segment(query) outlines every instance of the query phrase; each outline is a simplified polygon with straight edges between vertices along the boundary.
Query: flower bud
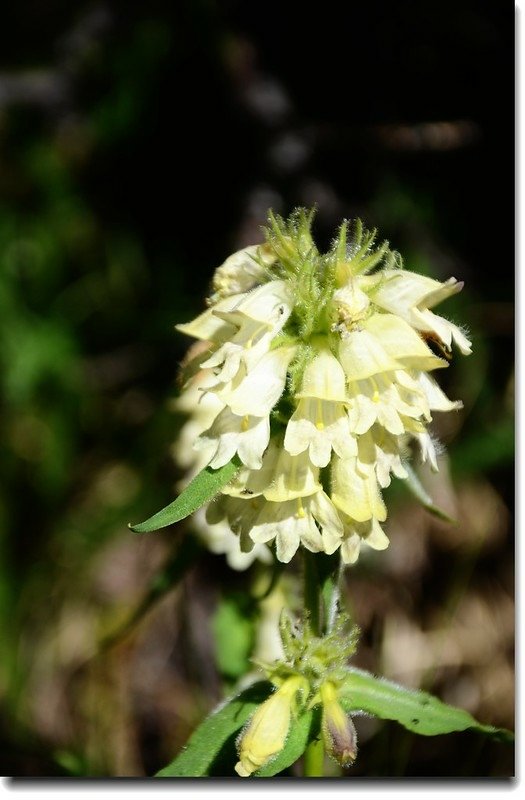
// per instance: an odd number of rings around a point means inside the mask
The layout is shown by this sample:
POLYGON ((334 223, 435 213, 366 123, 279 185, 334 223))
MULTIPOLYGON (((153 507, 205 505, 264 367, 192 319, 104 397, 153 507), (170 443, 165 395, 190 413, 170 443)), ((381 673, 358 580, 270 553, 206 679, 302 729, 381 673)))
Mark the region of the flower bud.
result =
POLYGON ((302 689, 305 683, 305 679, 299 676, 293 676, 285 680, 281 687, 257 708, 248 725, 238 742, 239 760, 235 766, 235 771, 242 777, 247 777, 265 764, 268 760, 281 751, 285 744, 288 734, 295 697, 298 691, 302 689))
POLYGON ((327 681, 322 684, 320 688, 322 704, 322 729, 326 752, 342 766, 346 767, 350 766, 357 756, 357 737, 355 728, 349 715, 344 712, 337 698, 337 692, 333 683, 327 681))

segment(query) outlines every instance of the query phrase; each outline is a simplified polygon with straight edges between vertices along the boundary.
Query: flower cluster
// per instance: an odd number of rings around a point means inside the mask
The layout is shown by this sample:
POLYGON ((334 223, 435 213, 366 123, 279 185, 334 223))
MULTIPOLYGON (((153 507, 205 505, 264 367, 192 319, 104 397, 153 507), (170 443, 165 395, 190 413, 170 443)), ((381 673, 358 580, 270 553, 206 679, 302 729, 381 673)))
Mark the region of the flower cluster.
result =
POLYGON ((253 555, 267 557, 273 543, 278 560, 288 563, 301 544, 310 551, 332 554, 339 549, 344 563, 356 562, 362 544, 381 550, 389 544, 381 525, 388 514, 380 492, 390 484, 391 476, 406 478, 405 462, 411 441, 418 443, 422 458, 437 470, 436 449, 427 428, 434 411, 445 412, 460 408, 462 403, 448 399, 430 373, 447 366, 453 342, 464 355, 470 353, 470 343, 462 329, 430 310, 463 287, 453 277, 445 283, 402 269, 399 256, 384 244, 374 248, 375 233, 344 222, 329 253, 320 254, 311 236, 311 216, 300 209, 287 222, 271 215, 264 245, 249 247, 233 255, 216 271, 207 310, 190 323, 177 326, 179 330, 199 340, 185 366, 180 407, 191 409, 190 419, 183 428, 177 449, 181 463, 196 470, 206 465, 217 469, 237 457, 243 467, 205 511, 208 538, 216 531, 215 541, 229 540, 222 550, 243 554, 243 564, 234 556, 235 566, 244 566, 253 555), (188 457, 189 441, 194 441, 193 460, 188 457))

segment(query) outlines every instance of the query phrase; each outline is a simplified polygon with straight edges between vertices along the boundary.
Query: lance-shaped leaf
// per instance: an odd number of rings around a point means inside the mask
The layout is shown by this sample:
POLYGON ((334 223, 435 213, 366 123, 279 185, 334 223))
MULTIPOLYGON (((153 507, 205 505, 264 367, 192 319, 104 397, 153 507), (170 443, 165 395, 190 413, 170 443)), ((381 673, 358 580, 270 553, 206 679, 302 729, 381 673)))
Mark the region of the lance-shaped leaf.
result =
MULTIPOLYGON (((254 684, 222 705, 203 721, 191 736, 188 743, 174 760, 157 774, 156 777, 199 777, 217 773, 217 761, 221 759, 221 751, 240 730, 258 706, 267 699, 274 687, 267 681, 262 681, 254 684)), ((231 758, 230 774, 234 775, 233 766, 235 758, 231 758)))
POLYGON ((132 531, 139 533, 155 531, 168 526, 185 518, 214 498, 225 485, 231 481, 241 466, 240 460, 235 455, 232 460, 218 469, 214 469, 208 466, 199 473, 173 502, 142 523, 129 526, 132 531))
POLYGON ((480 723, 465 710, 445 704, 437 698, 426 692, 410 690, 382 678, 378 678, 369 673, 356 669, 350 669, 339 694, 339 699, 343 708, 348 712, 361 710, 383 719, 395 720, 409 730, 421 735, 430 736, 473 729, 502 741, 511 742, 514 735, 509 731, 480 723))
POLYGON ((405 462, 403 465, 407 473, 407 478, 403 480, 412 494, 429 512, 443 521, 453 524, 457 524, 457 521, 451 517, 442 509, 437 506, 424 487, 411 465, 405 462))

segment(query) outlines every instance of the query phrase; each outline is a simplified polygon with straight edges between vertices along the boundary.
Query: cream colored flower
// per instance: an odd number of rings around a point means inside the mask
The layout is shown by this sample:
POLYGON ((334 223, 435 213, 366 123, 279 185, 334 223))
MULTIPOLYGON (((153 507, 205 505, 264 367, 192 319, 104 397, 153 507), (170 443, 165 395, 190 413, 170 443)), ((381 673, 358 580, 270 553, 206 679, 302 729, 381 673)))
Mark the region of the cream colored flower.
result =
POLYGON ((463 405, 462 401, 450 401, 434 379, 422 371, 417 378, 419 386, 427 401, 429 409, 444 412, 461 409, 463 405))
POLYGON ((403 480, 407 477, 407 472, 403 464, 403 458, 408 455, 404 437, 395 436, 379 425, 375 425, 359 438, 359 448, 357 462, 359 466, 359 470, 367 473, 374 471, 380 487, 385 488, 391 484, 391 474, 403 480))
POLYGON ((193 515, 193 524, 200 538, 211 552, 220 555, 224 555, 230 568, 239 571, 246 570, 255 561, 259 561, 265 564, 272 564, 273 558, 270 550, 265 544, 255 545, 249 552, 243 552, 240 547, 239 537, 232 531, 228 523, 224 519, 212 525, 206 520, 206 507, 202 507, 193 515))
POLYGON ((376 305, 401 317, 418 330, 431 332, 437 335, 444 345, 450 349, 453 340, 463 354, 471 354, 471 343, 459 327, 429 310, 436 305, 462 289, 463 284, 452 278, 443 283, 407 270, 384 271, 376 289, 371 292, 371 298, 376 305))
POLYGON ((298 693, 308 692, 308 684, 302 676, 291 676, 262 704, 258 707, 238 740, 239 760, 235 766, 235 771, 242 777, 247 777, 267 763, 271 758, 280 752, 285 745, 298 693))
POLYGON ((272 339, 279 333, 289 316, 292 306, 289 288, 284 281, 272 281, 242 296, 232 310, 222 311, 216 307, 211 310, 213 314, 237 331, 202 363, 200 367, 213 369, 215 373, 215 385, 228 382, 235 378, 242 364, 249 371, 270 348, 272 339))
POLYGON ((438 472, 439 470, 437 459, 438 452, 436 444, 431 435, 427 431, 420 433, 416 433, 415 437, 420 447, 421 453, 421 459, 423 463, 429 462, 432 471, 438 472))
MULTIPOLYGON (((194 445, 196 449, 203 449, 207 452, 208 462, 212 468, 218 468, 229 462, 237 452, 243 464, 252 469, 260 469, 262 462, 262 456, 268 444, 270 436, 270 428, 269 417, 239 416, 232 413, 229 408, 224 408, 218 414, 209 428, 202 433, 194 445)), ((212 394, 208 392, 206 396, 212 394)))
POLYGON ((277 559, 282 562, 288 563, 301 544, 312 552, 324 552, 329 554, 335 552, 341 543, 343 526, 336 508, 322 489, 306 497, 298 497, 293 500, 277 502, 265 501, 248 534, 254 543, 268 543, 275 540, 277 559))
POLYGON ((287 424, 284 446, 291 455, 296 456, 307 450, 312 463, 318 467, 324 467, 328 465, 333 450, 342 458, 354 456, 357 451, 357 445, 352 435, 346 410, 347 401, 344 372, 338 361, 327 349, 323 349, 314 358, 305 370, 301 390, 296 396, 299 400, 297 408, 287 424))
POLYGON ((363 324, 363 329, 378 342, 391 359, 395 359, 402 367, 429 371, 447 366, 447 361, 434 355, 428 346, 409 324, 400 317, 393 314, 383 313, 376 313, 369 317, 363 324))
POLYGON ((236 329, 233 325, 227 322, 214 312, 221 311, 230 311, 244 298, 243 294, 230 296, 220 301, 211 308, 207 309, 193 320, 187 323, 179 324, 175 326, 176 330, 187 335, 202 341, 213 341, 217 343, 226 341, 231 337, 235 335, 236 329))
POLYGON ((364 522, 358 522, 343 514, 342 517, 344 528, 343 540, 341 544, 341 555, 342 559, 345 564, 354 564, 358 559, 362 545, 365 545, 375 550, 383 550, 387 548, 389 544, 389 540, 376 518, 372 518, 364 522))
POLYGON ((318 492, 321 488, 319 481, 319 469, 312 464, 306 452, 295 457, 290 455, 285 449, 281 449, 275 462, 273 479, 263 493, 266 499, 275 502, 280 502, 305 497, 318 492))
POLYGON ((374 376, 381 373, 393 371, 401 369, 403 365, 388 353, 385 347, 385 343, 381 341, 373 334, 364 328, 343 332, 339 345, 338 357, 349 381, 360 381, 374 376))
POLYGON ((172 403, 172 407, 175 412, 187 415, 187 419, 180 429, 176 445, 173 449, 173 457, 178 466, 189 471, 179 486, 183 488, 199 472, 207 465, 214 454, 214 446, 208 443, 207 447, 201 447, 198 454, 194 447, 196 440, 212 423, 224 406, 217 396, 211 393, 203 393, 202 388, 209 378, 209 371, 202 370, 193 377, 177 399, 172 403))
POLYGON ((241 249, 233 254, 215 271, 213 279, 213 293, 210 299, 215 303, 221 299, 235 294, 247 292, 259 283, 264 283, 268 278, 268 269, 275 261, 275 256, 267 245, 254 245, 241 249))
POLYGON ((241 550, 248 551, 256 544, 275 542, 277 559, 287 564, 301 544, 313 552, 333 553, 339 545, 342 537, 343 527, 335 507, 323 490, 319 480, 319 470, 311 464, 306 453, 293 457, 273 441, 264 457, 261 471, 242 470, 223 492, 224 496, 219 503, 214 504, 214 519, 227 519, 232 530, 240 536, 241 550))
POLYGON ((394 267, 400 260, 385 244, 374 250, 374 234, 344 224, 331 252, 322 256, 313 244, 310 216, 298 211, 288 222, 272 217, 266 244, 247 248, 234 254, 216 271, 209 308, 195 320, 177 328, 201 341, 201 350, 185 371, 199 374, 184 402, 194 403, 193 420, 181 429, 181 446, 197 439, 191 458, 186 452, 178 455, 181 465, 220 468, 238 456, 243 466, 207 510, 204 523, 214 528, 211 547, 229 547, 228 541, 239 543, 237 554, 247 558, 258 545, 274 546, 278 560, 288 562, 301 544, 309 550, 333 554, 339 546, 345 563, 355 562, 362 544, 380 550, 389 542, 380 526, 387 514, 381 493, 394 476, 406 480, 410 440, 418 442, 422 459, 436 470, 438 448, 428 427, 434 412, 448 412, 461 408, 461 402, 450 400, 429 373, 447 367, 452 341, 465 353, 470 353, 470 343, 462 330, 430 309, 462 288, 454 279, 444 283, 394 267), (428 345, 432 340, 445 355, 442 359, 428 345), (196 387, 203 396, 196 404, 196 387))
POLYGON ((402 370, 391 372, 387 371, 360 381, 352 381, 349 387, 351 398, 349 402, 348 415, 351 431, 355 434, 365 434, 376 422, 393 435, 402 435, 405 431, 402 415, 417 418, 429 414, 428 402, 422 390, 415 384, 416 391, 409 392, 402 382, 402 376, 410 377, 402 370))
POLYGON ((250 535, 251 530, 266 501, 261 496, 240 498, 223 494, 219 496, 209 503, 206 509, 206 523, 211 526, 226 523, 231 531, 237 538, 241 553, 251 553, 254 548, 254 542, 250 535))
POLYGON ((336 457, 332 465, 332 482, 331 499, 337 508, 358 522, 364 522, 374 517, 383 522, 386 518, 386 508, 382 500, 375 472, 373 465, 364 464, 355 457, 347 459, 341 459, 336 457))
MULTIPOLYGON (((174 459, 179 466, 187 471, 177 485, 180 492, 186 487, 190 480, 212 461, 217 452, 217 440, 197 439, 211 424, 219 411, 219 417, 223 406, 219 399, 209 391, 203 394, 202 389, 209 377, 209 370, 201 370, 191 380, 185 389, 173 404, 174 411, 190 415, 179 431, 177 446, 173 448, 174 459), (196 440, 199 444, 198 450, 194 447, 196 440)), ((241 550, 239 538, 224 519, 207 522, 207 505, 196 511, 192 518, 193 525, 200 539, 204 542, 211 552, 225 555, 227 562, 232 569, 245 570, 256 560, 269 564, 273 557, 267 545, 251 545, 251 549, 245 552, 241 550)))
POLYGON ((241 552, 250 552, 255 545, 275 543, 277 559, 285 564, 289 562, 301 544, 312 552, 324 552, 329 554, 335 552, 341 543, 343 534, 343 524, 336 508, 330 499, 322 489, 318 489, 314 494, 285 501, 268 501, 262 494, 251 497, 230 496, 224 495, 210 504, 207 515, 208 523, 214 523, 226 519, 232 531, 239 535, 241 552))
POLYGON ((239 416, 250 416, 263 417, 268 415, 279 399, 285 388, 288 367, 297 349, 293 346, 282 346, 265 354, 251 370, 247 370, 245 366, 241 365, 237 374, 234 379, 213 389, 219 400, 229 407, 233 413, 239 416))

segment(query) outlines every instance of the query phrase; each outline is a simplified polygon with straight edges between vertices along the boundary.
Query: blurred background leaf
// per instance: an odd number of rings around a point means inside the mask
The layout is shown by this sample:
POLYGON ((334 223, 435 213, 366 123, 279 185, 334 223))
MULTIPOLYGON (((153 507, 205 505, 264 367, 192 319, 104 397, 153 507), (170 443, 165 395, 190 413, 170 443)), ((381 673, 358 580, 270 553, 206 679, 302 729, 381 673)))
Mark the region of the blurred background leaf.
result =
MULTIPOLYGON (((317 205, 316 234, 324 247, 343 217, 360 216, 402 252, 407 266, 440 279, 465 280, 465 290, 442 310, 472 330, 474 354, 454 361, 441 380, 450 397, 463 399, 465 410, 436 419, 435 432, 445 445, 438 476, 417 473, 431 498, 459 524, 452 527, 432 518, 395 485, 389 491, 389 551, 370 555, 348 573, 347 596, 363 635, 357 665, 410 686, 429 690, 488 724, 513 728, 513 418, 513 196, 513 6, 476 0, 350 4, 324 3, 308 11, 304 4, 268 2, 78 2, 24 0, 4 11, 0 37, 0 423, 3 447, 0 465, 0 751, 5 775, 151 775, 171 760, 244 662, 250 631, 239 626, 235 599, 251 592, 251 574, 233 574, 220 555, 177 561, 173 588, 149 603, 157 574, 166 574, 190 523, 146 539, 131 535, 125 524, 162 506, 179 478, 169 453, 181 421, 170 409, 178 367, 188 343, 172 327, 199 312, 213 271, 233 249, 258 241, 268 207, 286 215, 295 205, 317 205), (228 654, 224 632, 230 615, 238 639, 228 654)), ((512 759, 495 743, 481 743, 467 734, 426 742, 365 718, 357 718, 361 755, 349 775, 511 775, 512 759)))

